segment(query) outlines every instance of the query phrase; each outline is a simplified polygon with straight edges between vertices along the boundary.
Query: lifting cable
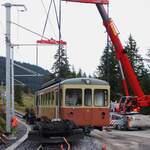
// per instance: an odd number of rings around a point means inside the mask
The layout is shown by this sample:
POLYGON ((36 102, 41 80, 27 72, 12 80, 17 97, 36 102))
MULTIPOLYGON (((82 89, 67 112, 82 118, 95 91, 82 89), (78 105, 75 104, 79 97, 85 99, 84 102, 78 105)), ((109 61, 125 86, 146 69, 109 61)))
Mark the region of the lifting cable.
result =
MULTIPOLYGON (((42 41, 42 38, 44 35, 47 23, 49 16, 50 9, 52 4, 52 0, 50 2, 50 3, 47 14, 44 26, 42 35, 41 39, 42 41)), ((42 0, 41 0, 44 8, 45 8, 45 12, 46 10, 46 9, 42 0)))
POLYGON ((59 0, 59 16, 58 18, 57 10, 55 2, 55 0, 53 0, 53 1, 55 12, 57 22, 59 33, 59 42, 61 39, 61 0, 59 0))
MULTIPOLYGON (((59 0, 59 17, 58 14, 56 6, 55 0, 51 0, 50 3, 47 14, 45 22, 43 31, 42 36, 44 36, 45 31, 46 27, 50 12, 50 10, 52 3, 53 2, 55 13, 57 23, 58 29, 59 35, 58 33, 59 37, 59 42, 61 39, 61 0, 59 0)), ((46 12, 46 9, 42 0, 41 1, 43 6, 46 12)))

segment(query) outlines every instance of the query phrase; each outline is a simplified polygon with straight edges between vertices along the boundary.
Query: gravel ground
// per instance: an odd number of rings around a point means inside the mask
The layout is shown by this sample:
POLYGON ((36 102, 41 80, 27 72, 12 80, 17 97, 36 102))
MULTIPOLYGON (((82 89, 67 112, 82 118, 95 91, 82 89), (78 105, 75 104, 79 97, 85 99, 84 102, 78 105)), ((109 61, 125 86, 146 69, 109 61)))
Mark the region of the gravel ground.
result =
POLYGON ((37 150, 37 148, 41 145, 37 144, 36 144, 29 140, 27 140, 25 141, 14 150, 37 150))
POLYGON ((17 127, 17 131, 16 138, 15 140, 10 140, 6 143, 8 144, 1 144, 0 142, 0 150, 4 150, 8 147, 14 143, 19 139, 25 134, 27 129, 26 128, 23 124, 19 123, 17 127))
MULTIPOLYGON (((85 137, 72 146, 72 150, 98 150, 102 149, 102 148, 105 144, 103 141, 93 137, 85 136, 85 137)), ((111 150, 110 148, 109 150, 111 150)))
MULTIPOLYGON (((101 149, 104 143, 97 139, 92 137, 85 136, 85 137, 72 145, 71 149, 74 150, 97 150, 101 149)), ((15 149, 16 150, 37 150, 37 149, 40 145, 41 144, 36 144, 31 141, 27 140, 25 142, 20 145, 20 146, 15 149)), ((55 148, 55 150, 60 150, 60 148, 55 148)), ((50 150, 54 148, 47 148, 47 149, 51 149, 50 150)), ((46 149, 46 147, 44 148, 46 149)))

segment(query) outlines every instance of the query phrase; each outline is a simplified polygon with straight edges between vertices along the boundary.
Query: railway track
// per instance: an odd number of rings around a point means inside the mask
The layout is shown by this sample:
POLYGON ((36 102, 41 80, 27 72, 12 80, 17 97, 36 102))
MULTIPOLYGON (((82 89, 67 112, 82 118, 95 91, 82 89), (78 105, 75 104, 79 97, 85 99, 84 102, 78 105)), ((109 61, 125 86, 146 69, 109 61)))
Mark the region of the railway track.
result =
MULTIPOLYGON (((35 150, 50 150, 48 149, 53 150, 70 150, 71 148, 71 146, 67 139, 65 137, 59 137, 60 142, 61 141, 64 141, 61 143, 39 143, 39 142, 37 143, 34 141, 28 139, 28 135, 25 139, 24 137, 24 141, 14 150, 19 150, 21 149, 26 150, 24 149, 35 150), (60 139, 61 138, 61 140, 60 139)), ((24 114, 20 112, 16 111, 15 110, 15 115, 21 120, 24 122, 25 120, 23 118, 24 114)), ((27 126, 29 126, 28 124, 27 126)))
POLYGON ((23 119, 24 113, 19 112, 15 110, 15 114, 18 118, 23 119))
MULTIPOLYGON (((29 140, 27 136, 26 140, 23 143, 18 146, 15 150, 27 150, 25 149, 34 150, 61 150, 63 149, 68 150, 72 149, 73 150, 85 149, 89 149, 96 150, 103 146, 104 143, 101 142, 102 140, 98 138, 98 139, 92 137, 86 136, 83 137, 83 138, 76 143, 71 145, 67 140, 66 138, 62 137, 61 138, 63 139, 63 143, 59 143, 58 145, 58 143, 54 144, 46 142, 46 139, 45 141, 41 141, 41 143, 37 142, 37 143, 34 141, 30 139, 29 140)), ((24 114, 16 111, 16 116, 22 120, 24 114)))
POLYGON ((51 144, 53 143, 49 144, 45 143, 41 143, 38 147, 37 150, 70 150, 71 148, 71 146, 67 139, 64 137, 61 138, 65 141, 62 143, 55 143, 51 144))
MULTIPOLYGON (((128 131, 130 135, 127 135, 126 131, 117 131, 113 130, 112 132, 108 132, 104 131, 101 132, 97 130, 93 130, 91 137, 88 137, 86 136, 82 139, 77 142, 79 143, 71 144, 69 148, 66 142, 65 145, 57 144, 36 143, 35 143, 27 138, 23 143, 18 146, 15 150, 27 150, 25 149, 34 150, 60 150, 64 148, 64 149, 69 150, 70 148, 73 150, 85 149, 89 149, 96 150, 101 148, 105 145, 107 150, 121 150, 119 149, 126 150, 132 149, 135 150, 141 150, 143 146, 143 150, 149 150, 150 147, 149 140, 147 137, 148 136, 143 137, 145 136, 138 137, 140 136, 136 136, 136 134, 142 135, 147 135, 150 131, 150 130, 142 131, 128 131)), ((20 118, 23 118, 19 112, 17 112, 17 116, 20 118)))

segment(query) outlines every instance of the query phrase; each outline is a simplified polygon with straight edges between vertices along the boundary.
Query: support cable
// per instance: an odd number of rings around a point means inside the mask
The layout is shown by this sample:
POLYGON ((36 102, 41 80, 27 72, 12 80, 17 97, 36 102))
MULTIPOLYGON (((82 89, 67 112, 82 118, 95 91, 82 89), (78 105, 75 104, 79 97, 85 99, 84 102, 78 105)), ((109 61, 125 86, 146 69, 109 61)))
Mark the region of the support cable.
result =
POLYGON ((48 40, 49 40, 49 38, 41 35, 41 34, 38 33, 27 28, 12 21, 11 20, 11 24, 15 25, 27 31, 36 35, 44 38, 48 40))
MULTIPOLYGON (((14 63, 15 66, 19 68, 20 68, 30 73, 35 75, 37 74, 37 72, 34 71, 28 68, 22 66, 16 63, 14 63)), ((39 74, 39 73, 38 73, 39 74)), ((41 75, 41 74, 40 75, 41 75)))

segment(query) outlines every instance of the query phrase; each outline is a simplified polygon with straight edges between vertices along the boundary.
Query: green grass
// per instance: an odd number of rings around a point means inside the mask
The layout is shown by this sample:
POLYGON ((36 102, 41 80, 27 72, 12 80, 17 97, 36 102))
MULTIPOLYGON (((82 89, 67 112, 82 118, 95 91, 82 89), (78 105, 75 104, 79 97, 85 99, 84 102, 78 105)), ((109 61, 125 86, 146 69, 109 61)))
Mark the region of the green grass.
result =
MULTIPOLYGON (((15 101, 15 110, 22 112, 25 112, 25 108, 30 108, 34 106, 34 95, 32 94, 26 95, 28 94, 23 94, 23 104, 25 105, 22 106, 18 105, 15 101)), ((0 98, 0 110, 2 106, 1 107, 2 101, 0 98)))
POLYGON ((25 108, 29 108, 33 107, 34 103, 34 95, 32 94, 26 95, 28 94, 23 94, 23 104, 25 105, 21 106, 16 103, 15 104, 15 109, 22 112, 25 112, 25 108))

